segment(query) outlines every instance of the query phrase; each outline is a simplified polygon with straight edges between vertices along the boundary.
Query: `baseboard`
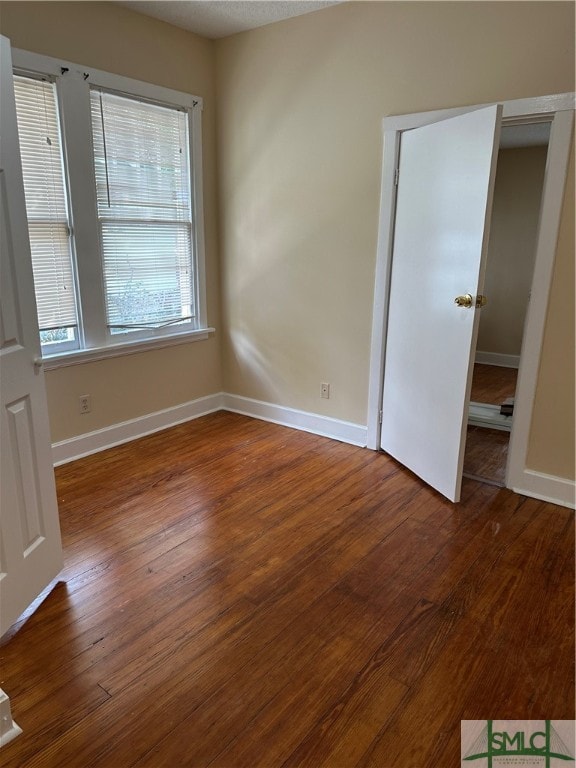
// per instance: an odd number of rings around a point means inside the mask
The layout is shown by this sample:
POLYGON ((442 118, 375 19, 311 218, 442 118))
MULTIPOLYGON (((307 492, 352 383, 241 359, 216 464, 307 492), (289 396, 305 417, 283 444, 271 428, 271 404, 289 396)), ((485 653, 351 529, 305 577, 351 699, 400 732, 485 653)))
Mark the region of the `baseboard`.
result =
POLYGON ((4 746, 14 739, 17 736, 22 733, 22 729, 14 722, 12 718, 10 702, 9 698, 1 688, 0 690, 0 747, 4 746))
POLYGON ((309 432, 359 446, 366 447, 366 426, 359 425, 315 414, 230 394, 219 393, 113 425, 52 444, 54 466, 58 466, 202 416, 220 410, 226 410, 309 432))
POLYGON ((575 500, 576 492, 576 481, 570 480, 538 472, 534 470, 526 469, 522 472, 519 482, 513 484, 511 490, 519 494, 528 496, 572 509, 576 508, 575 500))
POLYGON ((476 363, 493 365, 496 366, 519 369, 520 355, 513 355, 481 351, 476 351, 475 358, 476 363))
MULTIPOLYGON (((52 444, 54 465, 57 466, 185 422, 219 410, 225 410, 308 432, 361 447, 367 447, 367 430, 366 426, 227 393, 218 393, 173 407, 52 444)), ((532 470, 524 469, 519 480, 511 485, 511 489, 517 493, 575 509, 576 482, 532 470)))
POLYGON ((83 457, 130 441, 222 409, 223 395, 219 393, 198 399, 140 417, 115 424, 102 429, 87 433, 62 441, 52 444, 54 466, 58 466, 83 457))
POLYGON ((367 438, 367 427, 365 426, 287 407, 277 405, 236 395, 223 394, 223 409, 266 421, 312 433, 361 447, 365 447, 367 438))

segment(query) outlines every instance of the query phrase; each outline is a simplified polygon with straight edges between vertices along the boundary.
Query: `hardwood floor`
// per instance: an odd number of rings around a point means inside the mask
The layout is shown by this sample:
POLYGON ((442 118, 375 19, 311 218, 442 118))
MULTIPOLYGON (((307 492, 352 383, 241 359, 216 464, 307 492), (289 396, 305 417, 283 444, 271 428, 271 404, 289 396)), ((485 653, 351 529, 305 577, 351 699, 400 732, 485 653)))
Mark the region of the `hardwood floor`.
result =
MULTIPOLYGON (((508 454, 509 432, 469 425, 467 431, 466 451, 464 461, 464 473, 469 476, 504 488, 508 454)), ((484 364, 475 364, 472 383, 471 400, 473 402, 501 405, 505 399, 515 395, 518 371, 516 369, 484 364)))
POLYGON ((496 717, 574 719, 574 514, 569 510, 465 479, 462 504, 450 504, 387 456, 223 411, 57 469, 57 480, 66 562, 61 582, 15 626, 1 646, 2 687, 11 698, 14 718, 25 732, 1 751, 0 761, 4 767, 104 768, 153 767, 270 768, 296 766, 339 768, 448 768, 458 764, 460 720, 496 717))
POLYGON ((509 440, 510 436, 508 432, 468 424, 463 470, 466 476, 485 482, 489 482, 501 487, 505 487, 506 471, 508 455, 509 440))
POLYGON ((476 402, 500 405, 507 397, 513 397, 515 393, 518 373, 517 369, 484 364, 475 364, 474 366, 471 395, 471 401, 476 402))

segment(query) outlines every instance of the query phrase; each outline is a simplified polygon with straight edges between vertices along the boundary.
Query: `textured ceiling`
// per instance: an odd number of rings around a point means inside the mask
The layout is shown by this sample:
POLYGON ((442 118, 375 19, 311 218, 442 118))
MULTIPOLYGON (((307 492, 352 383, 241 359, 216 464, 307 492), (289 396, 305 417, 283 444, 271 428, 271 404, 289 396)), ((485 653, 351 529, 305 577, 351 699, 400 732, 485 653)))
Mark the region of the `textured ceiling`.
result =
MULTIPOLYGON (((289 18, 320 10, 347 0, 187 0, 117 0, 118 4, 129 8, 138 12, 161 20, 211 39, 216 39, 252 29, 289 18)), ((500 149, 547 145, 549 138, 550 124, 545 122, 525 125, 504 126, 501 133, 500 149)))
POLYGON ((292 17, 316 11, 329 6, 337 4, 344 0, 330 0, 317 2, 310 0, 211 0, 204 2, 197 0, 179 0, 175 2, 168 0, 126 0, 118 3, 140 13, 157 18, 211 39, 216 39, 292 17))

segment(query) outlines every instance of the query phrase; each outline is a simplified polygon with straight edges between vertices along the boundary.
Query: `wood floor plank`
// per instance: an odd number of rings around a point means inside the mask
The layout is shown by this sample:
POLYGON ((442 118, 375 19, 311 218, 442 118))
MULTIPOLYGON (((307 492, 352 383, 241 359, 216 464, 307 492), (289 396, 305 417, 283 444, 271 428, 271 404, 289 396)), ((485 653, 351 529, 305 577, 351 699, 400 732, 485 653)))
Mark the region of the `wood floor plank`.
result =
POLYGON ((222 717, 222 700, 218 691, 173 730, 138 763, 144 766, 205 765, 224 747, 235 738, 242 737, 252 725, 253 720, 276 698, 284 696, 295 684, 310 676, 312 658, 316 669, 321 658, 323 671, 326 675, 328 664, 339 664, 343 656, 354 652, 354 644, 352 640, 340 635, 341 622, 356 620, 359 607, 354 601, 345 601, 340 594, 331 593, 307 615, 302 615, 283 635, 283 643, 269 643, 258 655, 258 665, 247 664, 225 681, 226 714, 222 717), (181 735, 192 732, 204 733, 204 738, 191 746, 181 735), (320 620, 323 633, 315 631, 320 620))
POLYGON ((1 751, 4 768, 111 768, 177 766, 196 768, 278 768, 285 766, 437 768, 457 760, 460 719, 490 716, 574 718, 574 517, 571 511, 469 480, 463 482, 461 505, 452 505, 386 455, 222 411, 58 468, 57 481, 66 563, 60 582, 0 642, 2 681, 23 734, 1 751))
POLYGON ((506 474, 510 433, 502 430, 489 429, 483 426, 468 425, 463 470, 468 477, 483 479, 500 487, 504 487, 506 474))
MULTIPOLYGON (((568 680, 561 680, 548 672, 555 665, 552 656, 566 646, 562 639, 552 644, 538 632, 527 598, 540 585, 537 564, 543 561, 543 552, 553 545, 555 536, 549 529, 550 520, 566 518, 569 512, 531 500, 524 505, 538 510, 519 536, 507 542, 500 550, 494 562, 477 560, 475 566, 455 587, 441 608, 448 620, 454 620, 454 630, 442 639, 435 639, 436 653, 428 653, 431 662, 417 681, 395 674, 411 686, 412 695, 406 698, 404 708, 375 741, 359 765, 374 766, 434 765, 431 755, 435 734, 446 734, 458 728, 460 719, 478 719, 486 716, 487 710, 498 711, 503 718, 525 718, 542 717, 553 699, 555 712, 564 712, 559 718, 574 719, 574 677, 566 666, 568 680), (526 647, 533 644, 541 655, 540 663, 535 659, 530 675, 526 676, 526 665, 531 660, 526 647), (429 712, 424 726, 415 728, 419 712, 429 712), (404 733, 413 733, 410 742, 396 736, 404 733), (530 630, 521 624, 523 617, 529 617, 530 630), (510 632, 517 640, 502 641, 510 632), (486 674, 487 660, 491 665, 491 674, 486 674), (441 681, 450 679, 450 686, 443 686, 441 681), (525 642, 517 642, 519 633, 525 642)), ((573 615, 573 607, 563 599, 559 619, 565 632, 567 628, 566 613, 573 615)), ((565 543, 573 551, 573 527, 565 543)), ((447 754, 447 764, 457 759, 456 754, 447 754)), ((567 569, 567 583, 573 570, 567 569)))
POLYGON ((471 401, 499 405, 508 397, 514 397, 516 388, 518 373, 518 369, 485 364, 474 364, 472 385, 471 401))
MULTIPOLYGON (((458 626, 463 618, 476 623, 486 620, 489 609, 486 603, 475 601, 472 596, 481 589, 482 579, 491 579, 494 572, 489 563, 485 563, 480 574, 479 567, 462 581, 444 604, 439 606, 423 599, 373 655, 369 666, 377 666, 380 675, 390 680, 402 681, 406 688, 413 690, 450 638, 467 629, 458 626), (477 608, 473 613, 467 606, 477 608), (485 613, 479 612, 480 606, 485 613)), ((342 728, 342 712, 337 704, 333 710, 328 710, 317 726, 302 743, 287 764, 296 765, 330 765, 339 752, 335 750, 334 732, 342 728)), ((361 756, 358 735, 363 729, 363 716, 359 718, 348 731, 348 743, 342 744, 344 751, 355 747, 354 762, 341 763, 347 765, 355 764, 361 756), (354 732, 356 739, 349 738, 354 732)), ((386 726, 386 707, 381 708, 380 730, 386 726)), ((378 760, 391 759, 387 749, 378 752, 378 760)), ((504 580, 497 586, 506 591, 507 584, 504 580)), ((495 600, 497 596, 495 591, 489 590, 495 600)), ((381 761, 380 765, 389 765, 381 761)))

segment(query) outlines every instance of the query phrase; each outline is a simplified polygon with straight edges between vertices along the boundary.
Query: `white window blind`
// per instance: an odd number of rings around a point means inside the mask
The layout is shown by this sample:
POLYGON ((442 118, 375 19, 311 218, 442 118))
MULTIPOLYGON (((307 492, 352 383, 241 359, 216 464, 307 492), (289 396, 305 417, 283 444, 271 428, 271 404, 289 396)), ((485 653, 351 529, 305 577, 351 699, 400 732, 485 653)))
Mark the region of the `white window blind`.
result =
POLYGON ((43 346, 69 346, 77 337, 78 322, 64 173, 55 87, 51 82, 16 75, 14 80, 18 127, 36 299, 41 342, 43 346))
POLYGON ((184 111, 96 89, 91 89, 91 106, 97 199, 103 258, 103 270, 108 328, 113 333, 159 328, 173 324, 193 321, 196 314, 192 249, 192 225, 188 128, 188 114, 184 111))

